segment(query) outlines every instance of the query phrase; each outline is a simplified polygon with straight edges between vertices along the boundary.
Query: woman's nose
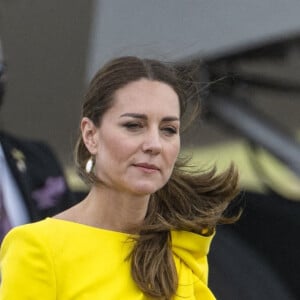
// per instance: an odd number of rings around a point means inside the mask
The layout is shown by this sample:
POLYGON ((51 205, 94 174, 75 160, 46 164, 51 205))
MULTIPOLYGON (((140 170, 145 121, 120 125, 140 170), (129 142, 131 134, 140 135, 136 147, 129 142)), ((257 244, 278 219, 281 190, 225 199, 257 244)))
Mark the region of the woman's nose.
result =
POLYGON ((162 149, 162 145, 161 141, 160 132, 157 130, 152 130, 148 132, 147 133, 143 142, 142 148, 144 152, 147 152, 153 154, 158 154, 160 153, 162 149))

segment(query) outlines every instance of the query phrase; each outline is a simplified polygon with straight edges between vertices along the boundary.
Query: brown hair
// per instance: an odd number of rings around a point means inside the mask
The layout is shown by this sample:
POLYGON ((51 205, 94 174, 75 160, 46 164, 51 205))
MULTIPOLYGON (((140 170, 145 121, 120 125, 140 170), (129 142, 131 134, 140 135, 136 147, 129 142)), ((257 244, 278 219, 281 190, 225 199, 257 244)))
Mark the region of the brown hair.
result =
MULTIPOLYGON (((170 230, 183 230, 196 232, 200 234, 204 232, 211 234, 217 224, 232 221, 234 218, 225 218, 224 213, 225 209, 238 192, 238 174, 233 164, 225 171, 217 175, 215 168, 207 171, 193 171, 187 167, 188 161, 183 159, 178 159, 176 163, 171 177, 165 186, 158 191, 151 195, 147 213, 144 222, 138 229, 139 233, 131 257, 132 276, 141 290, 148 296, 161 299, 170 299, 175 293, 177 289, 177 274, 171 250, 170 230)), ((190 115, 199 109, 199 102, 196 96, 197 92, 196 84, 192 85, 190 80, 182 80, 182 70, 178 69, 154 60, 129 56, 115 59, 110 62, 100 69, 91 82, 82 109, 82 117, 87 117, 93 121, 95 125, 99 126, 104 113, 113 105, 114 95, 117 90, 129 83, 144 78, 164 82, 173 88, 179 97, 180 105, 181 119, 184 119, 186 110, 190 115), (191 103, 194 109, 187 109, 191 103)), ((75 148, 76 162, 79 172, 86 181, 93 184, 98 182, 92 171, 89 175, 85 171, 85 164, 91 155, 85 146, 81 135, 75 148)))

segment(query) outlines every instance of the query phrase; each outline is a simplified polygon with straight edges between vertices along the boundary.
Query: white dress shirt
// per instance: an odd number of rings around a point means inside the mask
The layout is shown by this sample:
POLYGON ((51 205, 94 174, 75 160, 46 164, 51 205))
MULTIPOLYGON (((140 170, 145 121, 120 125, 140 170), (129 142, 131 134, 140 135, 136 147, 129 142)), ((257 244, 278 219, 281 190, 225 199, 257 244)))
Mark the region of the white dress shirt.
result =
POLYGON ((0 186, 2 186, 2 191, 4 198, 4 203, 7 215, 8 215, 10 222, 13 227, 19 225, 27 223, 30 221, 27 209, 24 203, 22 195, 17 185, 5 158, 1 143, 0 144, 0 186))

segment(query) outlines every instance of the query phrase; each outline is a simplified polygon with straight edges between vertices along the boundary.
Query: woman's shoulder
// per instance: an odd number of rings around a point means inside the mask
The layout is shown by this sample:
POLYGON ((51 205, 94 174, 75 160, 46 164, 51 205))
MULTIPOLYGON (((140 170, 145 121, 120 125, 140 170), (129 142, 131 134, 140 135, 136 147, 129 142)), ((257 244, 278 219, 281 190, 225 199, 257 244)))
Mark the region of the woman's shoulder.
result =
POLYGON ((214 234, 207 236, 202 235, 191 232, 185 231, 171 231, 172 248, 176 251, 174 252, 189 252, 198 256, 205 256, 208 254, 210 247, 211 242, 214 236, 214 234))
POLYGON ((5 261, 13 258, 18 259, 32 254, 33 255, 39 253, 39 256, 42 252, 44 253, 48 253, 48 243, 44 236, 44 230, 47 222, 43 221, 33 223, 19 226, 12 228, 5 237, 1 244, 0 259, 1 261, 5 261))
POLYGON ((11 229, 8 235, 14 234, 25 233, 43 233, 51 231, 51 229, 56 230, 60 223, 59 222, 55 222, 56 219, 49 217, 45 218, 45 219, 38 221, 17 226, 11 229))
POLYGON ((49 235, 51 231, 55 232, 56 231, 51 229, 48 218, 44 220, 17 226, 13 228, 8 232, 3 241, 1 245, 1 248, 5 247, 8 244, 14 243, 15 244, 21 243, 22 244, 35 240, 41 240, 41 236, 42 237, 46 235, 49 235))
POLYGON ((3 242, 3 244, 19 243, 32 244, 38 244, 41 246, 47 246, 54 249, 60 249, 66 245, 75 245, 83 247, 85 245, 91 245, 96 244, 97 247, 104 242, 111 244, 120 244, 120 243, 128 240, 129 236, 128 234, 103 229, 84 224, 58 218, 47 218, 43 220, 36 222, 15 227, 8 233, 3 242))

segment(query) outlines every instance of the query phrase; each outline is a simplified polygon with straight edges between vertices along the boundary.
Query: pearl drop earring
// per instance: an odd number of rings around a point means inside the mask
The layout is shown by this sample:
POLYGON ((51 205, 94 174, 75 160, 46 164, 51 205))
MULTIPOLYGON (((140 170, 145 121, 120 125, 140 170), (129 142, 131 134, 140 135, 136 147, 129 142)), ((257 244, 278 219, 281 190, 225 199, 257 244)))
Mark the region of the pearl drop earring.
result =
POLYGON ((90 157, 86 163, 85 168, 86 173, 87 173, 89 174, 92 170, 94 166, 94 161, 92 157, 90 157))

